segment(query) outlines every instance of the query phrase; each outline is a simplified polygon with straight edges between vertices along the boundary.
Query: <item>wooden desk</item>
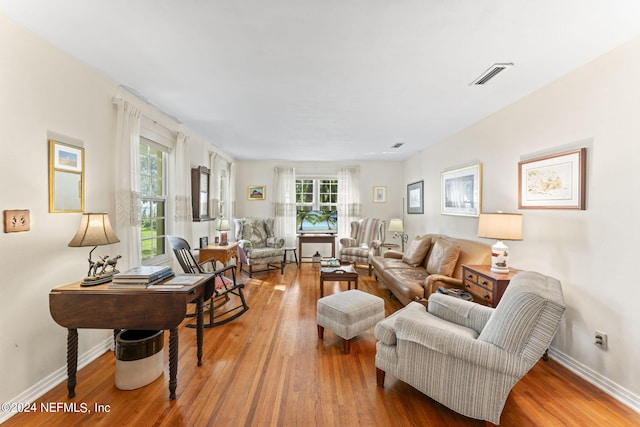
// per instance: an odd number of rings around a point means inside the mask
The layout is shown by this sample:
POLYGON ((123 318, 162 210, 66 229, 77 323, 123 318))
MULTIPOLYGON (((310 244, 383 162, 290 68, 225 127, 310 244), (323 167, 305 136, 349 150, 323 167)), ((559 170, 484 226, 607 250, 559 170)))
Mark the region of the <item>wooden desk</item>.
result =
MULTIPOLYGON (((335 259, 335 246, 336 234, 298 234, 298 252, 300 260, 304 259, 303 258, 302 253, 302 243, 330 243, 332 252, 331 257, 335 259)), ((304 257, 307 258, 312 258, 310 257, 304 257)))
POLYGON ((169 345, 169 391, 170 399, 174 400, 177 384, 178 350, 178 327, 186 315, 187 303, 196 301, 197 331, 197 348, 198 366, 202 365, 203 320, 202 305, 206 285, 214 279, 214 275, 207 275, 194 284, 172 289, 151 287, 144 289, 120 289, 110 288, 108 283, 91 287, 81 287, 79 282, 58 287, 52 290, 49 295, 51 317, 60 325, 68 329, 67 348, 68 398, 75 397, 78 348, 78 328, 107 329, 114 329, 114 334, 123 329, 154 330, 170 330, 169 345))
POLYGON ((212 258, 220 262, 226 267, 232 258, 235 258, 237 267, 239 258, 238 255, 238 242, 229 242, 229 245, 210 244, 204 248, 200 248, 198 262, 201 263, 212 258))

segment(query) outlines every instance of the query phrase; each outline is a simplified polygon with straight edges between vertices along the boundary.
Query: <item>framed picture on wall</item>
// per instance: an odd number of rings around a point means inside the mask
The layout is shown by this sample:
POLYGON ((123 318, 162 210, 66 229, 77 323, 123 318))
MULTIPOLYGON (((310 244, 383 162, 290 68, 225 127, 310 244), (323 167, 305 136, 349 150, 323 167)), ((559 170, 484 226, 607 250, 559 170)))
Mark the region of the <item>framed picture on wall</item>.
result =
POLYGON ((424 208, 423 203, 424 199, 423 192, 423 181, 419 181, 407 185, 407 214, 424 214, 424 208))
POLYGON ((266 192, 266 186, 248 186, 248 199, 251 200, 265 200, 266 192))
POLYGON ((474 165, 453 170, 445 171, 441 173, 441 213, 448 215, 471 216, 477 217, 481 211, 482 177, 482 164, 479 163, 474 165))
POLYGON ((376 203, 382 203, 386 202, 386 187, 384 186, 374 186, 373 189, 373 202, 376 203))
POLYGON ((519 209, 571 209, 586 210, 586 177, 585 173, 586 165, 586 148, 581 148, 576 150, 554 154, 519 162, 518 167, 519 195, 519 209))
POLYGON ((49 212, 53 213, 70 212, 84 212, 84 148, 67 144, 53 140, 49 140, 49 212))

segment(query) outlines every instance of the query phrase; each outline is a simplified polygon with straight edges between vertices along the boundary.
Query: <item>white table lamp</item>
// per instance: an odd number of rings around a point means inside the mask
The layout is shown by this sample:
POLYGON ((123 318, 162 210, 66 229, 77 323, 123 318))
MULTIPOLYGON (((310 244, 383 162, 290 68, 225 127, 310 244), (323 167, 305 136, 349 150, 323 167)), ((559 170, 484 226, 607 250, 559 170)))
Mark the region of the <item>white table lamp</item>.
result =
POLYGON ((479 214, 478 236, 487 238, 496 239, 497 241, 492 247, 492 262, 491 271, 499 273, 509 273, 508 257, 509 258, 508 248, 503 242, 503 240, 522 240, 522 214, 498 213, 479 214))
POLYGON ((394 233, 392 238, 400 238, 402 245, 402 252, 404 252, 404 245, 408 239, 408 235, 404 232, 402 219, 391 219, 389 225, 388 231, 394 233))

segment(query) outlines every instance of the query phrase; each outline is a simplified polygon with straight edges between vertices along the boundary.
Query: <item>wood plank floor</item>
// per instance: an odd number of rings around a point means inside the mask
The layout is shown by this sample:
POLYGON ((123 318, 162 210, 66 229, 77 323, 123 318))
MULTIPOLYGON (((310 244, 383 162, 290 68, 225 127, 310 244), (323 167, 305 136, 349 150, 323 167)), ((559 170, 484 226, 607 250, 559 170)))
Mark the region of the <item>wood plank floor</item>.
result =
MULTIPOLYGON (((342 354, 341 339, 327 330, 323 341, 318 341, 316 326, 316 302, 319 297, 318 270, 310 263, 303 263, 300 269, 290 263, 282 276, 278 271, 258 274, 252 279, 242 273, 250 311, 231 323, 205 331, 203 367, 196 367, 195 330, 183 326, 192 319, 186 320, 180 329, 180 349, 177 400, 168 400, 168 344, 165 348, 165 373, 150 385, 134 391, 120 391, 114 387, 114 355, 109 351, 79 372, 75 399, 66 399, 66 382, 56 386, 36 403, 75 402, 86 404, 91 413, 43 412, 17 414, 6 422, 5 426, 64 426, 75 425, 112 426, 120 425, 159 426, 483 426, 483 422, 462 416, 435 402, 418 391, 388 375, 383 389, 377 386, 374 362, 375 340, 372 329, 353 340, 350 355, 342 354), (109 412, 93 412, 94 404, 109 405, 109 412)), ((554 361, 538 363, 512 391, 502 414, 501 426, 640 426, 640 415, 574 375, 554 361)), ((391 314, 402 306, 360 268, 360 289, 384 297, 387 314, 391 314)), ((345 289, 345 283, 327 283, 325 287, 325 295, 345 289)))

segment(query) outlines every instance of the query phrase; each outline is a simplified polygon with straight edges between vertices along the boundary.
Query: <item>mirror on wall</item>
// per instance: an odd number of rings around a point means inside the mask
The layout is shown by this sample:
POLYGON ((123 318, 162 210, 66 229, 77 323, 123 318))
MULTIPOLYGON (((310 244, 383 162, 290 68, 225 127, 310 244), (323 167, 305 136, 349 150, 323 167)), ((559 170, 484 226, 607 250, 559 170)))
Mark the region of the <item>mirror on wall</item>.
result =
POLYGON ((80 212, 84 212, 84 148, 67 144, 53 140, 49 140, 49 212, 53 213, 80 212))
POLYGON ((192 169, 191 181, 192 183, 192 199, 193 221, 206 221, 214 219, 210 217, 209 200, 209 190, 210 170, 203 166, 192 169))

